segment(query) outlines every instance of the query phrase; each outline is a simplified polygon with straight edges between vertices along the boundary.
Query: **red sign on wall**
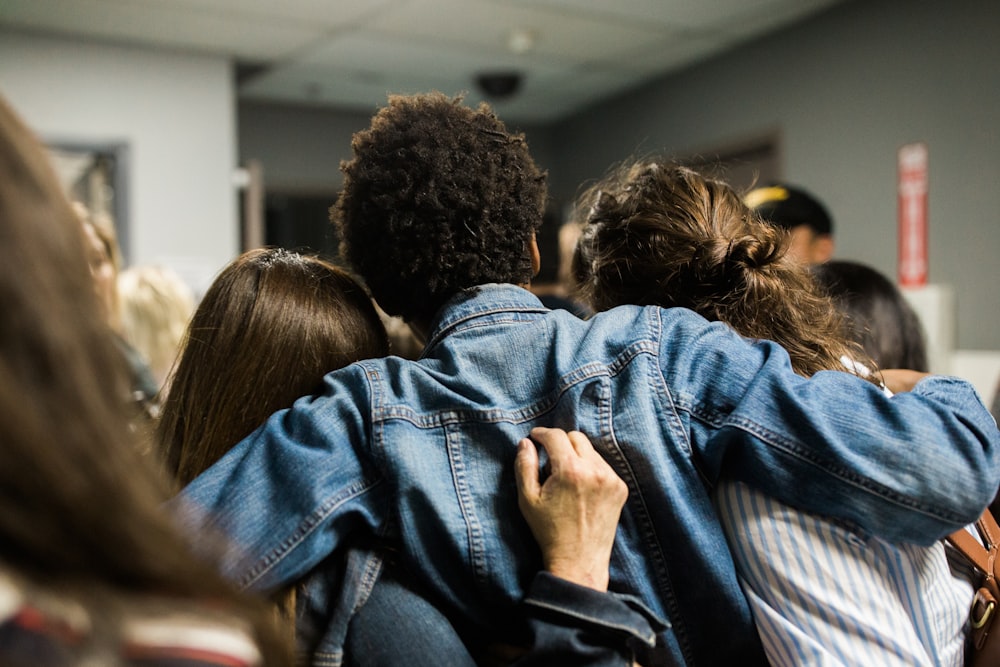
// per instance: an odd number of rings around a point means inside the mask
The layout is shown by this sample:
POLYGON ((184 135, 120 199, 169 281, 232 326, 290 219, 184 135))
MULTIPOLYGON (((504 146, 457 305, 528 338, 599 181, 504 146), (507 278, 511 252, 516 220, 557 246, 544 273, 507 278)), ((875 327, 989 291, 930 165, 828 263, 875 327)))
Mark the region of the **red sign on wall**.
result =
POLYGON ((928 174, 928 150, 925 143, 913 143, 901 147, 898 152, 898 239, 899 259, 898 276, 899 284, 904 287, 918 287, 926 285, 928 273, 928 230, 927 226, 928 174))

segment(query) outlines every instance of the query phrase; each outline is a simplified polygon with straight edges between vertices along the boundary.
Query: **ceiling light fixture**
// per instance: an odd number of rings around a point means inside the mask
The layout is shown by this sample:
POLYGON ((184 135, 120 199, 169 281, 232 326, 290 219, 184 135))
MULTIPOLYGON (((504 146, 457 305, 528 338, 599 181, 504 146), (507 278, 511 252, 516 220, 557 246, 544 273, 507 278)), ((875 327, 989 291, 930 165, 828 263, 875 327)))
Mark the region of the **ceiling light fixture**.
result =
POLYGON ((522 55, 533 50, 536 43, 536 35, 534 31, 524 28, 514 28, 509 32, 507 43, 508 48, 513 54, 522 55))

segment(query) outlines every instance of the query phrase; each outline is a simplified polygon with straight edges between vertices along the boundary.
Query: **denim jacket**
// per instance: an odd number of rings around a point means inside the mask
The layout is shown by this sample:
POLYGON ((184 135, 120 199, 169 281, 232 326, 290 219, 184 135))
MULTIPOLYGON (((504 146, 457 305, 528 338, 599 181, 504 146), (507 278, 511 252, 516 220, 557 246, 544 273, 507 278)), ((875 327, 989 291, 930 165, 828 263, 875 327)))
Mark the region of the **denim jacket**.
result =
MULTIPOLYGON (((846 520, 879 537, 927 544, 973 521, 992 498, 1000 481, 1000 432, 971 385, 955 378, 931 377, 910 392, 889 398, 877 387, 843 371, 820 372, 808 380, 792 372, 787 354, 772 342, 748 340, 685 309, 621 306, 584 321, 562 311, 547 311, 530 292, 511 285, 485 285, 456 296, 441 310, 422 358, 416 362, 391 358, 361 362, 326 376, 323 394, 301 399, 290 409, 278 413, 185 489, 184 498, 234 539, 240 551, 227 566, 240 583, 267 591, 301 578, 326 558, 371 539, 391 542, 405 564, 435 593, 437 603, 499 641, 518 641, 515 607, 541 565, 537 547, 518 510, 513 466, 517 442, 536 425, 582 430, 628 485, 629 497, 621 519, 611 565, 611 590, 634 596, 670 625, 659 631, 655 651, 638 657, 643 664, 764 664, 764 657, 710 494, 722 475, 744 481, 791 505, 846 520)), ((355 607, 343 601, 362 597, 371 577, 350 575, 326 589, 347 615, 355 607)))

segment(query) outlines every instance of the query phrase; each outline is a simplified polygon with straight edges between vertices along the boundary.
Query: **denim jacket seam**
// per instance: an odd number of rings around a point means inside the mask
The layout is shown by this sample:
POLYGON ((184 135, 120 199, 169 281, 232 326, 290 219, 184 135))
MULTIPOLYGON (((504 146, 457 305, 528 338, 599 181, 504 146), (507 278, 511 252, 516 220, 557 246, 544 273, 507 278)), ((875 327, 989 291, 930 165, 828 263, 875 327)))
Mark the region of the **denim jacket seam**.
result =
POLYGON ((373 481, 361 481, 346 488, 326 501, 299 523, 295 530, 275 548, 258 561, 240 580, 241 587, 248 588, 252 586, 262 577, 269 572, 302 542, 324 523, 325 519, 344 503, 367 492, 382 482, 381 478, 373 481))
POLYGON ((465 473, 466 467, 464 459, 461 455, 461 447, 454 443, 450 433, 446 432, 446 445, 452 478, 459 506, 466 529, 470 559, 474 572, 474 576, 477 581, 482 581, 486 579, 486 559, 482 525, 474 510, 475 504, 469 491, 465 473))
MULTIPOLYGON (((372 406, 372 418, 373 424, 391 420, 401 420, 409 422, 418 428, 440 428, 469 422, 492 423, 500 422, 521 423, 534 420, 557 405, 562 395, 581 382, 601 376, 612 377, 611 364, 592 362, 563 375, 556 389, 547 400, 535 402, 528 406, 514 409, 497 408, 450 410, 422 414, 406 405, 372 406)), ((639 350, 630 356, 636 357, 648 350, 639 350)), ((381 396, 380 389, 376 388, 372 393, 381 396)))
MULTIPOLYGON (((668 616, 673 619, 675 638, 681 652, 689 662, 694 662, 694 655, 688 639, 688 634, 680 622, 683 617, 674 592, 675 586, 662 545, 655 529, 652 528, 652 511, 642 491, 642 486, 637 483, 635 472, 618 444, 613 428, 610 436, 615 448, 615 458, 620 458, 625 469, 619 472, 628 472, 629 501, 642 509, 633 514, 639 526, 640 538, 655 556, 651 556, 658 586, 671 592, 664 601, 668 616)), ((649 355, 654 361, 660 375, 661 383, 674 417, 680 422, 680 417, 673 403, 670 390, 659 366, 659 347, 652 339, 646 338, 635 343, 618 355, 608 366, 609 370, 614 370, 611 376, 619 374, 629 365, 644 355, 649 355)), ((688 445, 686 453, 689 457, 692 451, 686 432, 683 440, 688 445)))

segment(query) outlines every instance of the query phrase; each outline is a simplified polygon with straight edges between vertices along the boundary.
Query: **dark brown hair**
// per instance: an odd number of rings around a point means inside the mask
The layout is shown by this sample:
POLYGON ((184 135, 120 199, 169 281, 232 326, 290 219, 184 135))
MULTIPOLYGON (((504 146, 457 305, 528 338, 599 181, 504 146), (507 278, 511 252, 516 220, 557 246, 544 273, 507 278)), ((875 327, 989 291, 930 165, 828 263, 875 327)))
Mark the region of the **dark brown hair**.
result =
POLYGON ((192 318, 163 409, 157 439, 163 449, 168 470, 182 486, 187 484, 278 410, 291 406, 296 399, 319 391, 324 374, 362 359, 387 355, 388 338, 368 294, 350 275, 325 261, 279 249, 257 249, 243 254, 226 267, 208 290, 192 318))
POLYGON ((622 304, 652 305, 689 308, 710 320, 723 321, 745 337, 774 340, 788 351, 795 371, 806 376, 825 369, 846 369, 841 360, 845 355, 862 363, 867 361, 859 347, 847 341, 841 316, 820 292, 805 268, 786 258, 787 233, 764 223, 752 213, 730 186, 686 168, 645 161, 621 167, 582 196, 577 212, 585 226, 575 255, 573 271, 580 297, 598 311, 622 304))
POLYGON ((866 352, 879 368, 892 369, 906 369, 927 372, 928 366, 925 337, 920 320, 899 289, 884 275, 873 268, 856 262, 836 260, 812 267, 813 273, 821 287, 845 316, 850 337, 862 345, 866 352))
POLYGON ((541 224, 546 195, 545 175, 532 160, 524 135, 511 133, 485 103, 473 110, 440 93, 411 96, 390 96, 388 104, 373 117, 370 128, 355 134, 352 144, 354 158, 340 166, 344 174, 343 190, 330 215, 342 237, 341 252, 354 271, 363 278, 379 305, 389 314, 410 321, 429 320, 446 300, 461 290, 492 282, 523 284, 532 280, 529 240, 541 224))
POLYGON ((5 316, 0 332, 0 459, 0 561, 34 582, 64 594, 73 590, 85 601, 150 594, 200 601, 227 602, 230 609, 252 621, 268 664, 280 664, 284 654, 263 607, 235 592, 210 564, 194 556, 161 504, 168 496, 165 481, 134 449, 121 396, 126 390, 125 370, 106 321, 100 315, 85 256, 83 230, 49 166, 44 150, 7 105, 0 99, 0 253, 0 306, 5 316))

